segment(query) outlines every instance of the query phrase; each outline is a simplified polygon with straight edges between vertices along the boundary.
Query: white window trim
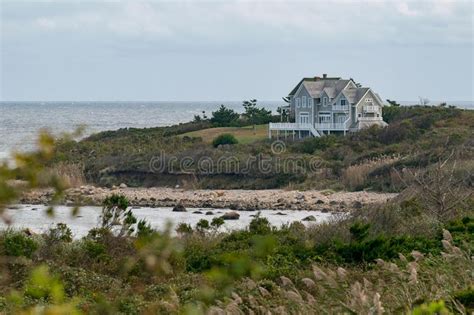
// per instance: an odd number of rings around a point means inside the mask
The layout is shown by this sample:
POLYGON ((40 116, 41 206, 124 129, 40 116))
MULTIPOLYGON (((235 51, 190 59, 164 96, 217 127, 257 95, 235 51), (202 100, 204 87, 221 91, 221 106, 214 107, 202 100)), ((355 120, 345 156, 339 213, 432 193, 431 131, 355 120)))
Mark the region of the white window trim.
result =
POLYGON ((306 108, 306 96, 302 96, 302 108, 306 108))
POLYGON ((296 107, 299 108, 300 108, 300 99, 298 98, 295 99, 296 107))
POLYGON ((347 104, 345 99, 341 99, 340 101, 340 105, 342 106, 346 106, 347 104), (344 101, 344 105, 343 103, 344 101))

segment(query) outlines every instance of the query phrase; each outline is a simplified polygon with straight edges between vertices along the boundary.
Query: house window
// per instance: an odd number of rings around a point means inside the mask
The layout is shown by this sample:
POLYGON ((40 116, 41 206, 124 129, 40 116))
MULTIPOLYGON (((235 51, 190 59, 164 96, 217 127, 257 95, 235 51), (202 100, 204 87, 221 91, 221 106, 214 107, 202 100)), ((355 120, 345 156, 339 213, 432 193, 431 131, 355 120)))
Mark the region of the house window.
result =
POLYGON ((302 107, 305 108, 306 108, 306 96, 302 96, 302 107))
POLYGON ((314 105, 314 101, 311 97, 309 100, 309 105, 308 106, 312 108, 314 105))
POLYGON ((358 117, 362 117, 361 112, 360 114, 359 112, 358 117))
POLYGON ((325 97, 323 99, 323 105, 326 105, 328 101, 328 99, 329 98, 325 97))
POLYGON ((372 101, 373 103, 372 98, 366 98, 365 101, 367 103, 372 103, 372 101))
POLYGON ((331 121, 331 114, 329 113, 319 113, 319 123, 330 123, 331 121))
POLYGON ((309 122, 309 117, 307 113, 301 113, 300 116, 300 123, 303 124, 308 124, 309 122))
POLYGON ((345 99, 341 99, 340 102, 341 106, 345 106, 346 104, 346 100, 345 99))
POLYGON ((298 98, 296 98, 296 107, 299 108, 300 106, 300 99, 298 98))

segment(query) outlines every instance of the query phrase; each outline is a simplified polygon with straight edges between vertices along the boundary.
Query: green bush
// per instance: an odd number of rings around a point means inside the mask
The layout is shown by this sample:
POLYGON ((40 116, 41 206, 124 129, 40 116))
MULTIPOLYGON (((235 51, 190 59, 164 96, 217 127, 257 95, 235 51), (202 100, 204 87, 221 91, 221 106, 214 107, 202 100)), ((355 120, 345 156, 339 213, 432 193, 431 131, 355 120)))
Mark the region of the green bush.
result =
POLYGON ((65 242, 71 242, 73 238, 72 237, 72 232, 71 230, 66 224, 62 223, 57 223, 56 227, 50 229, 47 235, 46 236, 46 240, 50 242, 50 243, 65 242))
POLYGON ((466 289, 458 291, 454 293, 454 298, 460 302, 465 306, 468 311, 474 311, 474 285, 472 285, 472 286, 466 289))
POLYGON ((237 144, 238 142, 234 135, 230 134, 223 134, 219 135, 214 139, 212 143, 214 147, 218 147, 220 145, 230 145, 237 144))
POLYGON ((272 231, 271 230, 271 226, 267 218, 261 217, 260 218, 260 213, 259 211, 255 218, 252 219, 249 225, 249 229, 250 233, 255 234, 267 234, 272 231))
POLYGON ((22 233, 18 232, 11 232, 13 233, 8 233, 5 237, 3 241, 3 245, 6 255, 19 257, 20 256, 31 258, 33 254, 38 248, 38 243, 30 237, 22 233))

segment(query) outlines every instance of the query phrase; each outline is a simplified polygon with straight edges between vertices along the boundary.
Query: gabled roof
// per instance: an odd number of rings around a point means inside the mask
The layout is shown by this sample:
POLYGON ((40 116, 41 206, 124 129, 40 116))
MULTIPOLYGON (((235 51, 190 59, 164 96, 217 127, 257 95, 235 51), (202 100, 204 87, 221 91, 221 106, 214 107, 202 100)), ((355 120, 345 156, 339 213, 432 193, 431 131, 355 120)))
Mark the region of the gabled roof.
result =
POLYGON ((348 101, 349 103, 354 104, 358 103, 362 97, 366 94, 369 89, 370 88, 361 88, 357 87, 359 88, 350 88, 346 89, 342 92, 348 101))
MULTIPOLYGON (((309 78, 303 78, 295 87, 289 94, 289 96, 291 96, 295 94, 301 85, 301 84, 311 82, 332 82, 337 81, 341 79, 340 77, 328 77, 324 78, 318 77, 311 77, 309 78)), ((319 89, 319 94, 323 87, 324 89, 324 83, 322 87, 322 88, 319 89)), ((308 89, 309 88, 305 85, 306 88, 308 89)))
POLYGON ((347 85, 351 80, 333 79, 321 79, 316 81, 309 81, 303 80, 303 84, 306 89, 312 98, 319 98, 322 91, 326 92, 329 98, 333 98, 337 96, 347 85))
MULTIPOLYGON (((312 78, 303 78, 297 85, 289 94, 291 96, 297 93, 298 89, 303 85, 312 98, 319 98, 324 91, 330 98, 336 98, 340 94, 344 95, 350 104, 357 104, 364 96, 370 89, 366 87, 349 87, 348 85, 352 79, 347 80, 336 77, 325 78, 317 77, 312 78)), ((375 97, 383 104, 379 95, 374 92, 375 97)))

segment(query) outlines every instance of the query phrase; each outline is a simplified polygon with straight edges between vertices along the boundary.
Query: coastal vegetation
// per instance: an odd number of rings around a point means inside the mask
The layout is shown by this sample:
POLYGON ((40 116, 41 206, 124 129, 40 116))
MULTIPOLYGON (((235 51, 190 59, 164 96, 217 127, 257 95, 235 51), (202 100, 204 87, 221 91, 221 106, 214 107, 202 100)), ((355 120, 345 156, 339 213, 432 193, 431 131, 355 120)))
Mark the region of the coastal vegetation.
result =
MULTIPOLYGON (((156 231, 145 221, 138 221, 124 196, 117 194, 108 196, 103 202, 102 221, 83 238, 74 239, 70 229, 64 224, 59 224, 43 234, 35 234, 28 230, 5 230, 0 233, 0 312, 8 313, 79 314, 83 313, 102 314, 215 314, 266 313, 285 314, 318 313, 407 313, 418 314, 469 313, 473 311, 474 284, 472 255, 474 240, 473 197, 469 179, 459 175, 458 165, 464 167, 464 151, 450 153, 429 161, 421 173, 410 173, 412 184, 395 199, 385 204, 359 208, 328 223, 306 226, 297 222, 280 227, 271 226, 266 218, 258 213, 246 229, 230 232, 220 231, 221 220, 201 220, 196 226, 180 225, 177 230, 156 231)), ((39 152, 18 155, 16 168, 0 165, 0 213, 29 189, 47 185, 55 188, 53 203, 61 198, 68 183, 46 166, 58 159, 54 139, 42 134, 39 152), (23 184, 19 185, 13 180, 23 178, 23 184)), ((288 150, 298 152, 316 147, 324 152, 346 138, 327 137, 290 144, 288 150)), ((113 146, 115 135, 110 136, 104 150, 113 146)), ((69 145, 74 146, 79 143, 60 141, 59 146, 69 145)), ((73 208, 72 216, 80 215, 80 208, 73 208)), ((47 209, 48 215, 54 215, 54 207, 47 209)), ((466 118, 456 117, 456 125, 466 118)), ((168 136, 173 141, 180 141, 178 137, 168 136)), ((382 131, 371 131, 377 135, 382 131)))
POLYGON ((413 106, 385 106, 383 116, 390 126, 383 128, 374 127, 353 134, 328 136, 293 141, 291 137, 282 140, 279 150, 275 150, 275 143, 265 138, 266 125, 254 125, 262 115, 255 113, 255 120, 242 116, 236 120, 242 125, 235 127, 235 117, 223 106, 215 113, 219 119, 219 123, 212 117, 170 127, 141 129, 124 129, 99 133, 78 141, 60 141, 51 167, 73 165, 80 168, 86 181, 101 186, 110 186, 125 183, 129 186, 183 186, 184 182, 191 183, 196 188, 217 188, 221 189, 242 188, 255 189, 276 188, 352 190, 368 190, 390 192, 399 192, 413 184, 413 174, 429 170, 434 163, 449 156, 454 156, 450 161, 456 160, 456 176, 469 187, 473 183, 472 175, 474 170, 472 144, 474 136, 474 111, 445 107, 413 106), (224 133, 233 134, 239 143, 232 146, 212 146, 212 140, 224 133), (213 172, 201 168, 198 162, 207 158, 215 164, 219 161, 232 159, 233 163, 230 168, 214 166, 213 172), (150 168, 150 161, 155 161, 158 156, 168 167, 160 170, 150 168), (256 161, 262 160, 269 164, 263 172, 256 161), (190 157, 191 163, 180 163, 190 157))

